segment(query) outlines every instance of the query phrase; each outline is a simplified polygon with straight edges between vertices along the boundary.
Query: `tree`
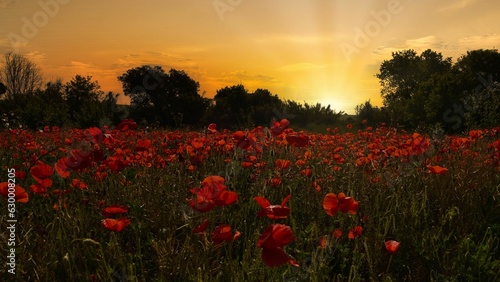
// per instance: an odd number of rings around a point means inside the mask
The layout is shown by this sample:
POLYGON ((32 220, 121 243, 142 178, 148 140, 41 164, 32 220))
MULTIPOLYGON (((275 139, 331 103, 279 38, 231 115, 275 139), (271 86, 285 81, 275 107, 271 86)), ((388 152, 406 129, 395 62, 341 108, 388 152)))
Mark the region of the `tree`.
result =
POLYGON ((5 93, 6 93, 7 89, 5 85, 4 84, 0 82, 0 96, 5 93))
POLYGON ((384 114, 383 108, 375 107, 372 105, 370 99, 363 104, 357 105, 355 108, 355 112, 360 122, 366 121, 366 125, 370 126, 374 126, 387 121, 387 117, 384 114))
POLYGON ((41 71, 35 64, 25 57, 21 55, 9 52, 4 55, 4 66, 0 73, 0 77, 6 88, 7 97, 10 98, 17 94, 33 93, 36 89, 41 87, 43 81, 41 71))
POLYGON ((249 104, 248 106, 249 93, 241 83, 240 85, 227 86, 218 90, 214 98, 215 105, 211 110, 211 120, 219 125, 223 128, 233 128, 243 126, 253 126, 251 119, 248 115, 249 104))
POLYGON ((270 126, 272 121, 277 118, 275 112, 281 109, 284 105, 277 95, 273 95, 269 90, 265 89, 256 89, 253 93, 248 95, 248 99, 249 113, 254 124, 255 125, 270 126))
POLYGON ((204 114, 208 104, 208 100, 199 95, 199 83, 192 79, 183 71, 172 69, 167 73, 159 66, 152 66, 146 65, 127 70, 128 71, 117 78, 122 84, 125 95, 131 97, 131 116, 139 120, 143 120, 149 123, 156 123, 163 126, 179 126, 183 124, 196 124, 204 114))
POLYGON ((380 81, 382 88, 381 93, 384 105, 391 114, 391 120, 408 126, 411 110, 421 110, 424 105, 414 105, 410 108, 410 101, 414 98, 421 83, 426 81, 436 74, 444 73, 450 70, 452 65, 451 58, 443 58, 442 53, 437 53, 429 49, 423 52, 418 56, 416 52, 412 49, 392 53, 392 59, 383 61, 380 68, 380 72, 376 76, 380 81))
POLYGON ((93 81, 91 76, 84 77, 77 74, 73 79, 64 85, 64 95, 68 108, 69 115, 74 124, 83 127, 95 126, 99 125, 100 120, 103 115, 100 99, 103 97, 103 91, 100 90, 100 86, 97 81, 93 81))

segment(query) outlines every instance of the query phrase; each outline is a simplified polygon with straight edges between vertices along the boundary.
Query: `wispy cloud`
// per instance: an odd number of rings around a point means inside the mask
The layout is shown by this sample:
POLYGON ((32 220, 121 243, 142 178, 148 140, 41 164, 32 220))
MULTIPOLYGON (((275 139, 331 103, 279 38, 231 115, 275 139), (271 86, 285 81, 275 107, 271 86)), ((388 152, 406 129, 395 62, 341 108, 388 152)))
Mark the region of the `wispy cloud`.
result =
POLYGON ((430 36, 421 37, 421 38, 412 39, 408 39, 405 43, 406 47, 419 50, 432 49, 438 49, 443 47, 444 46, 444 42, 435 36, 434 35, 430 35, 430 36))
POLYGON ((247 84, 265 83, 267 84, 277 82, 277 80, 270 76, 259 74, 251 74, 244 70, 235 70, 237 71, 227 72, 221 73, 221 75, 213 79, 220 82, 232 84, 237 84, 241 83, 246 85, 247 84))
POLYGON ((489 34, 487 35, 478 35, 467 37, 466 37, 459 39, 459 44, 462 48, 469 49, 478 49, 482 48, 485 49, 496 48, 500 47, 500 35, 496 34, 489 34))
POLYGON ((438 12, 449 12, 461 10, 467 8, 468 8, 476 2, 482 1, 480 0, 460 0, 458 1, 453 1, 453 3, 449 5, 447 5, 439 9, 438 8, 438 12))

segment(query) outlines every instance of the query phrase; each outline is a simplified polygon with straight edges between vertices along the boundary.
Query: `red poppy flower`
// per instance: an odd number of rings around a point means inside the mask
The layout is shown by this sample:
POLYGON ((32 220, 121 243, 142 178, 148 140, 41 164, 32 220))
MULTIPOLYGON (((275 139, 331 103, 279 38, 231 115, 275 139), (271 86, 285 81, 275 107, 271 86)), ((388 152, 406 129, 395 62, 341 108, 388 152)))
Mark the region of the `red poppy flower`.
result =
POLYGON ((36 183, 31 185, 30 184, 30 189, 33 193, 38 194, 42 194, 46 193, 47 189, 47 187, 42 184, 38 183, 36 183))
POLYGON ((363 230, 362 226, 355 226, 354 228, 349 231, 348 236, 349 239, 353 239, 361 235, 363 230))
POLYGON ((298 267, 298 264, 285 253, 282 249, 283 246, 287 245, 294 239, 292 231, 290 227, 285 225, 279 224, 272 224, 266 228, 266 229, 259 238, 257 242, 257 247, 263 248, 262 254, 262 258, 265 264, 271 267, 276 267, 288 263, 298 267))
POLYGON ((128 218, 119 218, 117 219, 107 218, 102 220, 102 225, 107 229, 116 232, 120 232, 124 230, 130 223, 130 219, 128 218))
POLYGON ((335 216, 337 214, 338 210, 338 200, 335 194, 333 193, 328 193, 325 197, 323 203, 323 207, 326 213, 331 216, 335 216))
POLYGON ((92 138, 92 142, 96 144, 98 144, 102 143, 104 139, 104 135, 100 128, 94 127, 93 127, 88 129, 87 128, 86 133, 89 134, 92 138))
MULTIPOLYGON (((28 195, 24 188, 16 184, 15 187, 14 195, 14 199, 18 202, 24 203, 28 202, 28 195)), ((4 197, 5 198, 9 198, 9 183, 7 182, 4 182, 0 183, 0 195, 4 197)))
POLYGON ((342 192, 338 194, 339 208, 339 210, 343 212, 344 213, 350 212, 354 214, 355 214, 358 209, 359 205, 360 204, 351 197, 346 197, 344 193, 342 192))
POLYGON ((294 134, 292 135, 287 135, 286 138, 287 142, 292 146, 299 147, 305 147, 308 145, 309 141, 308 135, 300 134, 298 135, 294 134))
POLYGON ((248 133, 246 136, 245 133, 241 131, 238 131, 233 134, 233 138, 236 142, 236 147, 237 147, 243 150, 249 149, 252 145, 256 144, 257 141, 255 137, 252 133, 248 133))
POLYGON ((235 234, 232 233, 232 230, 230 226, 226 224, 222 224, 218 226, 217 226, 215 230, 213 231, 211 235, 212 241, 214 245, 218 245, 225 241, 226 242, 230 242, 237 239, 242 235, 239 231, 235 231, 235 234))
POLYGON ((46 187, 51 187, 52 185, 52 180, 48 179, 54 174, 54 169, 49 165, 40 162, 40 163, 32 167, 30 171, 33 178, 39 183, 45 186, 46 187))
POLYGON ((138 125, 136 124, 134 120, 130 119, 123 119, 120 124, 117 125, 116 129, 122 131, 133 130, 137 129, 138 125))
POLYGON ((282 205, 271 205, 268 200, 261 196, 258 196, 253 199, 263 208, 258 212, 258 217, 266 217, 266 216, 271 219, 280 219, 287 218, 287 217, 290 213, 290 208, 285 206, 289 199, 290 199, 291 195, 287 195, 283 200, 281 204, 282 205))
POLYGON ((331 216, 335 216, 339 210, 344 213, 348 213, 355 214, 359 207, 359 203, 351 197, 346 197, 344 193, 338 193, 338 197, 333 193, 328 193, 325 197, 323 203, 323 207, 326 213, 331 216))
POLYGON ((438 175, 445 174, 448 170, 449 169, 439 166, 432 166, 428 165, 427 167, 431 173, 438 174, 438 175))
POLYGON ((103 209, 102 210, 101 212, 103 216, 108 217, 112 217, 112 216, 121 214, 129 212, 128 211, 128 207, 119 205, 109 205, 109 206, 103 209))
POLYGON ((275 166, 279 169, 286 169, 290 166, 291 162, 288 160, 281 159, 277 159, 275 162, 275 166))
POLYGON ((331 236, 337 238, 337 239, 341 237, 342 237, 343 232, 341 231, 343 230, 336 228, 338 229, 333 230, 331 234, 331 236))
POLYGON ((294 238, 293 233, 290 227, 286 225, 280 224, 273 224, 269 225, 259 238, 257 243, 257 247, 268 249, 280 248, 292 242, 294 238))
POLYGON ((236 202, 238 198, 238 194, 235 192, 225 190, 224 179, 219 176, 209 176, 204 179, 202 183, 202 188, 194 188, 190 190, 196 197, 189 202, 190 206, 194 209, 201 212, 208 212, 216 206, 227 206, 232 204, 236 202))
POLYGON ((273 136, 277 136, 281 134, 290 124, 290 123, 287 119, 283 119, 279 122, 275 121, 272 126, 270 130, 273 136))
POLYGON ((325 249, 328 247, 329 241, 328 243, 328 238, 326 236, 322 236, 319 241, 319 247, 323 249, 325 249))
POLYGON ((203 222, 192 230, 192 233, 203 233, 207 228, 209 224, 209 220, 207 219, 206 218, 203 222))
POLYGON ((91 162, 92 152, 83 152, 78 149, 70 151, 70 156, 61 158, 54 166, 57 173, 63 178, 67 178, 72 170, 78 170, 86 168, 91 166, 91 162))
POLYGON ((217 132, 216 125, 215 123, 211 123, 208 127, 209 132, 211 133, 215 133, 217 132))
POLYGON ((400 242, 393 240, 388 240, 390 241, 385 241, 385 247, 387 251, 391 254, 395 254, 398 250, 400 245, 400 242))
POLYGON ((72 181, 70 185, 71 187, 80 189, 81 190, 86 189, 87 187, 87 185, 83 182, 81 180, 74 178, 76 179, 72 179, 72 181))

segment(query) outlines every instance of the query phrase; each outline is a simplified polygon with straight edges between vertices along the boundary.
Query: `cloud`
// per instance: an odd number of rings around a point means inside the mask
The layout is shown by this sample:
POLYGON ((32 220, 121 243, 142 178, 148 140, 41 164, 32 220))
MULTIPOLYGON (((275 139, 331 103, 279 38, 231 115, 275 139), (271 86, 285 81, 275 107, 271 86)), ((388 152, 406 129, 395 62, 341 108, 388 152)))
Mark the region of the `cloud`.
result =
POLYGON ((255 84, 264 83, 268 84, 277 82, 277 80, 273 77, 260 74, 250 74, 244 70, 236 70, 238 71, 226 72, 222 73, 221 75, 216 78, 212 78, 212 80, 225 83, 234 84, 242 83, 243 84, 255 84))
POLYGON ((405 41, 405 45, 409 48, 419 50, 434 49, 438 49, 443 47, 444 45, 443 41, 437 38, 436 36, 431 35, 429 36, 413 39, 409 39, 405 41))
POLYGON ((467 8, 469 8, 474 2, 478 2, 478 0, 461 0, 459 1, 454 1, 452 2, 453 4, 448 5, 439 9, 438 8, 438 12, 447 12, 461 10, 467 8))
POLYGON ((496 34, 488 34, 486 35, 478 35, 467 37, 466 37, 459 39, 459 44, 462 48, 467 49, 479 49, 483 48, 484 49, 497 48, 500 44, 500 35, 496 34))
POLYGON ((164 52, 143 51, 143 52, 129 54, 118 59, 113 66, 120 69, 128 69, 145 65, 155 65, 166 66, 174 68, 178 68, 183 70, 188 69, 194 69, 198 68, 197 64, 191 60, 182 56, 164 52))

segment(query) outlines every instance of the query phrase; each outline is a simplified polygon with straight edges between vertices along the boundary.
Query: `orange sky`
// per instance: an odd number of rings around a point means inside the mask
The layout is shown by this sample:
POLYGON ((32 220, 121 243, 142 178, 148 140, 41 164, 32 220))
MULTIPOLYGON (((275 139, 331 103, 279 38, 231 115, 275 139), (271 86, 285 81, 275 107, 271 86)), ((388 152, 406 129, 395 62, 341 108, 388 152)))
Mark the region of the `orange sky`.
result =
POLYGON ((200 84, 201 91, 206 93, 206 97, 213 97, 217 89, 241 83, 250 91, 263 87, 285 99, 290 99, 302 102, 330 104, 333 109, 354 113, 354 107, 369 99, 376 105, 381 105, 379 82, 374 76, 383 60, 391 58, 391 52, 412 48, 419 52, 430 48, 454 59, 468 50, 483 48, 488 49, 500 46, 500 2, 491 0, 446 0, 442 1, 382 0, 318 0, 314 1, 284 0, 267 1, 249 0, 152 0, 142 1, 132 0, 112 1, 42 0, 36 1, 0 0, 0 54, 13 51, 26 55, 40 66, 47 81, 62 78, 65 83, 77 74, 91 76, 98 81, 104 91, 123 92, 117 77, 128 69, 146 64, 161 65, 166 72, 171 68, 183 70, 200 84))

